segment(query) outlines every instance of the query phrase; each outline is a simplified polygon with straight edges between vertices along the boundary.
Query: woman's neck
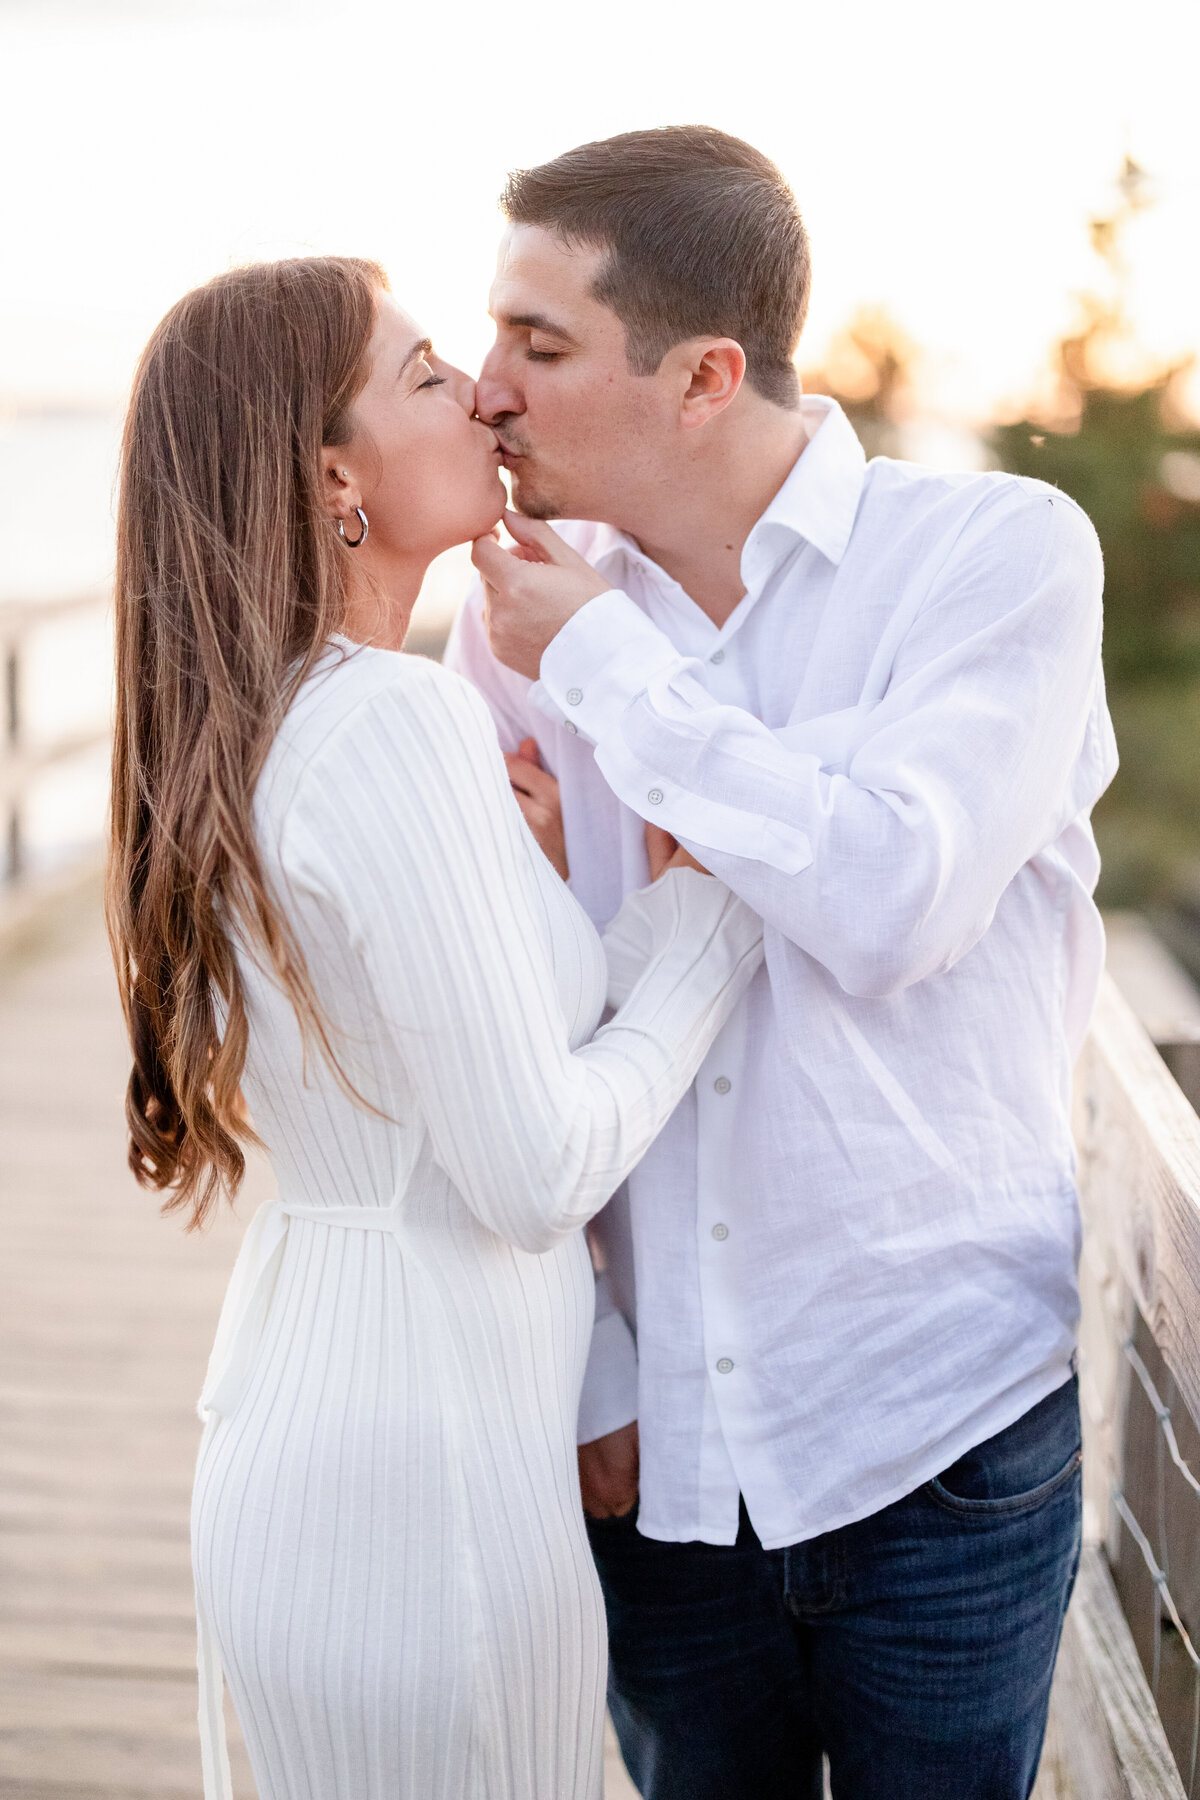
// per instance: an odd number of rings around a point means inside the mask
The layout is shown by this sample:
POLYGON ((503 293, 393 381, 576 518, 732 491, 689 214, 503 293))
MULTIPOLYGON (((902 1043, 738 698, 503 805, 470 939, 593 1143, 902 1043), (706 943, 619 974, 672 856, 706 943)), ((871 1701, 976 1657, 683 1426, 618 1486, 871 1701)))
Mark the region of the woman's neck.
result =
POLYGON ((383 565, 377 556, 353 569, 347 585, 347 601, 342 630, 354 642, 395 651, 401 650, 428 563, 415 564, 389 557, 383 565))

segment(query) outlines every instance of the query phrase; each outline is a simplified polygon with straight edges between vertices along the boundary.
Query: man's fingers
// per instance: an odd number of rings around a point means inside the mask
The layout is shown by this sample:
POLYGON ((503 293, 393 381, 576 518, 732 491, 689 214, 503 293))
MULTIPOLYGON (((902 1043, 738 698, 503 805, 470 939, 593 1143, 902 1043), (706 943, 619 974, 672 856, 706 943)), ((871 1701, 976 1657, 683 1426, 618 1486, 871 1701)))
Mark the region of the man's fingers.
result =
POLYGON ((547 522, 530 518, 508 509, 504 515, 504 526, 516 543, 528 551, 536 552, 541 560, 561 566, 576 556, 547 522))
POLYGON ((493 586, 503 586, 507 581, 513 560, 491 536, 476 538, 472 544, 471 557, 473 563, 485 582, 493 586))
POLYGON ((532 737, 527 737, 521 741, 515 754, 520 759, 539 769, 542 767, 541 758, 536 739, 532 737))

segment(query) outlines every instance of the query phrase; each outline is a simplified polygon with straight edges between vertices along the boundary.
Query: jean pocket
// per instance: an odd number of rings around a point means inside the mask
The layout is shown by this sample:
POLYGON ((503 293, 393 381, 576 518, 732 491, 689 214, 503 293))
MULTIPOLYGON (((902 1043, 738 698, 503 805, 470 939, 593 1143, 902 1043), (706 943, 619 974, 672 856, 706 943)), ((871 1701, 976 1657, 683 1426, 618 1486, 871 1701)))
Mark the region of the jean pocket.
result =
POLYGON ((1035 1509, 1071 1481, 1082 1466, 1082 1450, 1078 1448, 1055 1474, 1035 1487, 1017 1494, 982 1498, 958 1495, 945 1486, 941 1477, 935 1477, 926 1484, 926 1490, 937 1503, 952 1512, 967 1516, 1001 1516, 1035 1509))
POLYGON ((1031 1510, 1050 1498, 1076 1475, 1082 1462, 1077 1381, 1073 1378, 1038 1403, 1014 1423, 966 1453, 927 1484, 927 1492, 941 1506, 962 1515, 986 1516, 1031 1510))

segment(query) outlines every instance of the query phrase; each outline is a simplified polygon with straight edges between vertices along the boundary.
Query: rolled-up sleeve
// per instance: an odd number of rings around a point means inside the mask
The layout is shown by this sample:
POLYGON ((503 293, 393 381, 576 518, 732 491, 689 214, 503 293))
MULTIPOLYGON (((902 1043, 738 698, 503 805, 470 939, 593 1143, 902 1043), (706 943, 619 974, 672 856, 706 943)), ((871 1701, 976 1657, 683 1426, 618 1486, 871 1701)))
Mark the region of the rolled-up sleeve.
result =
POLYGON ((596 762, 621 800, 677 837, 784 936, 822 963, 851 994, 885 995, 953 965, 985 932, 1001 894, 1020 868, 1102 792, 1116 766, 1100 674, 1102 563, 1094 530, 1066 496, 1015 482, 996 486, 973 512, 896 637, 878 695, 849 724, 844 713, 775 730, 708 693, 700 663, 682 656, 626 595, 608 591, 577 612, 547 649, 532 698, 553 717, 570 717, 595 746, 596 762))

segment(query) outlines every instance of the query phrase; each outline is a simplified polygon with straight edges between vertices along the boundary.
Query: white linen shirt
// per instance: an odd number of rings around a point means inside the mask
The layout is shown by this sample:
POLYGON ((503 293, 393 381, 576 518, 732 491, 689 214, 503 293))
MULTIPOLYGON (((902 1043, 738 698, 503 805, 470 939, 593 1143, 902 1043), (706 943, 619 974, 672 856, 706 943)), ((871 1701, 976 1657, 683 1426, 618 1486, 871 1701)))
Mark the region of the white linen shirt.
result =
POLYGON ((997 473, 945 474, 864 453, 834 402, 806 398, 807 448, 744 545, 744 598, 720 630, 632 540, 608 527, 569 522, 559 529, 615 586, 575 614, 545 651, 536 685, 491 658, 477 588, 458 621, 447 658, 485 694, 507 747, 532 734, 561 788, 572 889, 600 927, 647 877, 642 819, 665 826, 765 919, 766 963, 628 1188, 636 1294, 637 1382, 622 1319, 601 1295, 581 1440, 638 1415, 642 1440, 640 1530, 655 1539, 733 1542, 740 1494, 765 1547, 793 1544, 873 1513, 912 1490, 1021 1415, 1070 1375, 1077 1318, 1078 1217, 1068 1116, 1070 1070, 1088 1022, 1103 961, 1102 927, 1091 899, 1099 864, 1087 815, 1117 766, 1100 665, 1102 565, 1094 529, 1072 500, 1044 484, 997 473))

